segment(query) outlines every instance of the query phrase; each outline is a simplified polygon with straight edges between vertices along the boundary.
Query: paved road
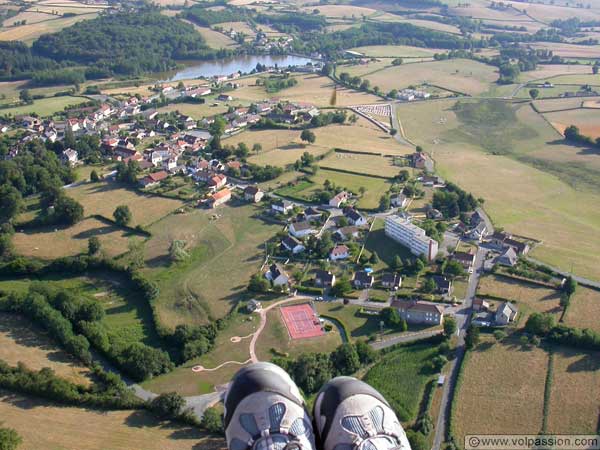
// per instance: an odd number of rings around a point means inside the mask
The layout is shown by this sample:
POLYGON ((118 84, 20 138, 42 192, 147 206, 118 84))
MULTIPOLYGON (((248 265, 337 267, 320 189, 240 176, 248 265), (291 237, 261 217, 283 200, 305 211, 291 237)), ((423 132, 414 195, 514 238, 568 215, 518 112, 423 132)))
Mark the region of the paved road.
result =
POLYGON ((451 362, 448 380, 445 384, 443 390, 443 395, 438 416, 432 450, 439 450, 446 437, 447 431, 447 419, 450 414, 450 407, 454 392, 458 375, 458 370, 461 364, 465 354, 465 347, 464 336, 469 324, 473 301, 475 296, 480 275, 483 270, 483 265, 487 251, 485 248, 479 248, 476 255, 473 272, 470 276, 467 291, 464 302, 456 312, 455 316, 459 333, 456 351, 456 357, 451 362))
POLYGON ((425 339, 441 334, 444 331, 440 330, 432 330, 434 331, 415 332, 417 333, 408 334, 390 338, 378 342, 374 342, 369 345, 376 350, 380 350, 397 344, 403 343, 407 343, 425 339))
MULTIPOLYGON (((400 128, 401 124, 398 119, 396 110, 395 105, 400 102, 392 102, 391 105, 391 114, 392 124, 393 128, 400 128)), ((402 145, 414 147, 413 143, 408 141, 405 137, 403 137, 400 129, 397 129, 398 132, 393 136, 396 141, 402 145)))

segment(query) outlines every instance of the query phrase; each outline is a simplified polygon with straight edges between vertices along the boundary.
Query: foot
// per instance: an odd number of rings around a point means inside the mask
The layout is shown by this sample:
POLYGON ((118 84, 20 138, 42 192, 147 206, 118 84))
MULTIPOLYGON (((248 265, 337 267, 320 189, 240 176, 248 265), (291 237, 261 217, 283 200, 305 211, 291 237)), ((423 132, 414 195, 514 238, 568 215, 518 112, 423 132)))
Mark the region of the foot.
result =
POLYGON ((244 367, 235 376, 225 398, 225 416, 224 423, 228 450, 315 450, 314 435, 310 418, 299 390, 286 372, 274 364, 261 362, 244 367))
POLYGON ((336 377, 323 387, 316 397, 314 408, 314 420, 320 448, 328 450, 410 450, 410 446, 405 433, 396 415, 381 394, 366 383, 351 377, 336 377))

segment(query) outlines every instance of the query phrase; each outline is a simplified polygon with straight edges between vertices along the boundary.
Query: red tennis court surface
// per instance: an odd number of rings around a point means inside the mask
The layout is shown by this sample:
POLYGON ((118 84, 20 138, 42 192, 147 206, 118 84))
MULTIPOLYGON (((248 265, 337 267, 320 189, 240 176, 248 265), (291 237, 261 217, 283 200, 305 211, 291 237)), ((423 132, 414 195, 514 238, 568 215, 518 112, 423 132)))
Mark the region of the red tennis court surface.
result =
POLYGON ((320 336, 324 334, 319 319, 310 304, 304 304, 281 307, 280 309, 285 324, 292 339, 299 339, 320 336))

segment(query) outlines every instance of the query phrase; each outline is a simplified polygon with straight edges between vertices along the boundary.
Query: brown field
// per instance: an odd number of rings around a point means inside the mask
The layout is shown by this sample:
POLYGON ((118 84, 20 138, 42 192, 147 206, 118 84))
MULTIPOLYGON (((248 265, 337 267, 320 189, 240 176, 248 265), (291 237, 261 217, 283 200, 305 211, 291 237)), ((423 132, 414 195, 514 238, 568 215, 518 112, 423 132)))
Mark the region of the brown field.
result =
POLYGON ((591 46, 562 43, 531 43, 531 47, 535 49, 543 49, 552 50, 554 54, 566 58, 600 58, 600 46, 591 46))
POLYGON ((587 74, 591 73, 591 67, 586 65, 577 64, 563 65, 559 64, 557 65, 538 65, 536 70, 524 72, 521 73, 520 77, 523 81, 538 80, 542 82, 548 79, 552 82, 558 82, 557 80, 553 80, 552 78, 560 75, 583 74, 587 74))
POLYGON ((450 8, 449 12, 453 15, 470 17, 478 19, 486 19, 506 22, 519 21, 525 21, 529 20, 527 16, 520 12, 513 9, 500 10, 488 8, 486 3, 479 5, 475 5, 468 7, 450 8))
POLYGON ((66 256, 73 256, 87 251, 87 244, 90 237, 95 236, 99 238, 104 252, 111 257, 117 256, 127 251, 128 247, 128 241, 133 238, 137 240, 142 239, 137 235, 126 231, 117 226, 91 217, 89 217, 70 227, 57 229, 53 227, 48 227, 41 230, 30 230, 14 233, 13 242, 16 252, 21 255, 46 259, 53 259, 66 256))
POLYGON ((36 39, 43 34, 51 33, 59 31, 72 25, 79 21, 93 18, 97 16, 96 12, 84 15, 79 15, 74 17, 62 18, 58 18, 34 24, 28 24, 12 28, 6 29, 0 31, 0 41, 18 40, 27 43, 31 43, 36 39))
POLYGON ((89 409, 70 407, 62 407, 40 400, 32 399, 0 390, 0 414, 4 426, 14 428, 24 440, 19 450, 63 449, 68 450, 96 450, 100 449, 127 450, 143 448, 150 450, 190 450, 199 449, 208 450, 225 448, 222 439, 209 438, 196 429, 166 422, 160 422, 145 411, 100 411, 89 409))
POLYGON ((9 27, 13 26, 14 22, 25 20, 27 24, 33 24, 55 18, 57 17, 50 14, 41 12, 31 11, 25 11, 5 20, 2 24, 3 27, 9 27))
POLYGON ((77 384, 90 385, 89 369, 82 365, 70 355, 57 347, 55 343, 40 329, 34 326, 25 318, 14 314, 0 313, 0 359, 12 366, 16 366, 20 362, 24 363, 27 367, 33 370, 39 370, 46 367, 51 368, 59 376, 77 384))
POLYGON ((371 60, 361 63, 353 63, 341 65, 337 67, 337 73, 338 75, 345 72, 352 76, 356 76, 363 77, 370 74, 383 70, 387 68, 392 67, 391 63, 391 59, 387 58, 383 58, 381 59, 371 60))
POLYGON ((508 432, 518 434, 538 434, 542 425, 543 402, 548 356, 546 352, 539 348, 522 349, 516 340, 498 344, 492 337, 484 337, 478 347, 470 352, 465 364, 462 383, 454 401, 455 407, 453 418, 455 426, 457 442, 463 443, 465 434, 499 434, 508 432))
POLYGON ((372 86, 378 86, 386 92, 392 89, 406 88, 410 85, 432 84, 445 88, 469 94, 479 94, 488 90, 491 83, 497 79, 496 69, 490 66, 470 60, 452 59, 452 60, 429 62, 414 64, 408 64, 384 69, 366 77, 370 81, 372 86))
POLYGON ((600 322, 598 319, 600 312, 600 293, 599 291, 579 286, 575 294, 572 298, 565 319, 565 324, 581 328, 589 328, 600 333, 600 322))
POLYGON ((310 14, 314 9, 318 9, 320 15, 330 18, 354 18, 359 19, 363 16, 369 17, 377 13, 377 10, 358 6, 347 5, 322 5, 305 7, 300 9, 303 11, 310 14))
POLYGON ((389 13, 386 13, 372 17, 372 20, 384 22, 407 23, 424 28, 454 34, 460 34, 459 28, 453 25, 427 20, 418 19, 407 17, 405 17, 389 13))
POLYGON ((69 189, 68 194, 83 205, 85 215, 97 214, 111 219, 116 207, 120 205, 128 205, 132 213, 132 226, 140 225, 149 225, 182 206, 183 202, 178 200, 163 198, 141 193, 124 187, 117 182, 102 182, 98 183, 88 183, 69 189))
MULTIPOLYGON (((235 99, 251 101, 258 101, 266 99, 270 97, 277 97, 283 100, 308 102, 320 106, 330 106, 330 100, 336 85, 329 79, 318 75, 311 74, 309 75, 302 75, 297 77, 299 84, 293 87, 285 89, 272 95, 266 93, 263 87, 245 83, 251 79, 244 80, 243 86, 232 94, 235 99)), ((346 106, 360 104, 376 103, 382 101, 379 97, 349 89, 338 87, 336 106, 346 106)))
MULTIPOLYGON (((454 182, 486 200, 485 206, 495 223, 512 232, 540 239, 544 242, 532 251, 532 256, 550 264, 589 278, 596 279, 600 277, 600 240, 589 240, 586 236, 597 236, 600 229, 600 211, 586 206, 596 204, 600 197, 593 191, 576 189, 564 179, 545 171, 511 157, 492 155, 476 143, 456 136, 461 124, 452 110, 455 100, 398 105, 397 112, 406 133, 411 140, 433 153, 440 175, 454 182)), ((596 164, 588 159, 596 156, 573 146, 559 145, 560 135, 538 115, 527 112, 518 114, 525 125, 531 120, 540 136, 535 139, 515 139, 513 149, 518 152, 537 152, 538 157, 550 161, 584 162, 591 165, 596 164)), ((562 162, 555 169, 562 169, 562 162)))
POLYGON ((225 31, 233 30, 237 33, 244 33, 247 37, 254 38, 256 35, 255 31, 245 22, 226 22, 215 25, 221 28, 225 31))
POLYGON ((542 22, 549 23, 557 19, 564 19, 573 17, 577 17, 583 20, 596 20, 600 19, 600 11, 585 8, 567 7, 563 5, 535 4, 525 4, 517 2, 508 2, 516 8, 520 10, 526 9, 528 14, 535 19, 542 22))
POLYGON ((300 130, 270 130, 248 131, 237 135, 224 141, 228 144, 235 145, 239 142, 245 142, 250 148, 255 143, 261 143, 263 150, 260 154, 250 156, 249 161, 259 164, 271 164, 282 166, 295 162, 305 151, 315 155, 321 155, 333 148, 340 148, 350 150, 363 151, 393 155, 402 155, 408 153, 410 149, 400 145, 392 138, 366 120, 361 118, 354 125, 331 125, 314 129, 317 141, 313 144, 304 144, 300 139, 300 130))
POLYGON ((596 434, 600 415, 600 352, 585 352, 565 347, 556 348, 554 359, 554 374, 551 392, 548 422, 548 432, 558 434, 596 434))
POLYGON ((594 103, 600 99, 599 97, 596 97, 591 100, 584 100, 580 98, 572 98, 550 99, 537 100, 533 102, 535 105, 536 109, 542 113, 566 109, 578 108, 582 107, 585 103, 589 102, 587 107, 591 107, 590 105, 594 103))
POLYGON ((432 57, 436 53, 444 53, 448 50, 416 47, 401 45, 376 45, 372 46, 357 47, 350 50, 358 52, 371 57, 403 57, 407 58, 420 57, 432 57))
MULTIPOLYGON (((519 307, 526 306, 527 311, 520 311, 526 315, 532 312, 538 312, 554 314, 558 317, 562 311, 559 303, 560 295, 558 291, 548 288, 492 275, 481 277, 477 293, 492 295, 502 297, 511 300, 516 300, 519 307)), ((523 316, 521 316, 521 322, 524 326, 523 316)))

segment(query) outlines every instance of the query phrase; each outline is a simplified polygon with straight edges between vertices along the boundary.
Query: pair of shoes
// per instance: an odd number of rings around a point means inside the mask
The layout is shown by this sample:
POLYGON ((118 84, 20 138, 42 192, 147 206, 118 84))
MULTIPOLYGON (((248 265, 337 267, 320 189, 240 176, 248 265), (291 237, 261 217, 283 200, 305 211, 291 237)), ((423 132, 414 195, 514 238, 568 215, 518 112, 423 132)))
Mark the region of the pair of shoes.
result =
POLYGON ((406 435, 395 414, 380 393, 366 383, 350 377, 338 377, 326 384, 317 395, 314 408, 314 428, 299 389, 284 370, 271 363, 255 363, 240 370, 234 378, 225 398, 225 417, 224 422, 229 450, 316 450, 316 441, 322 450, 411 450, 406 435))

